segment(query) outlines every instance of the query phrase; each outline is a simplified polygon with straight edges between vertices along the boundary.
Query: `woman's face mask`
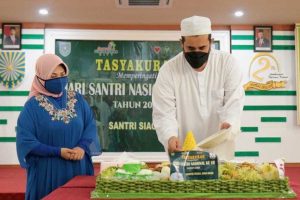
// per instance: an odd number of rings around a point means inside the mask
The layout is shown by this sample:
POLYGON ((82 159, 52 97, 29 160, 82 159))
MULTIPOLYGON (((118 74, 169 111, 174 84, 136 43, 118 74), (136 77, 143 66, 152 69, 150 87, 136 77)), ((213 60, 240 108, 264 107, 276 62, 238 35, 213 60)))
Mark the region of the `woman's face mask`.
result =
POLYGON ((45 86, 46 90, 47 90, 52 93, 56 94, 60 94, 65 88, 68 82, 68 77, 66 76, 64 77, 56 78, 48 80, 45 81, 45 86))
POLYGON ((60 77, 52 79, 46 80, 44 80, 38 77, 38 79, 40 79, 44 81, 45 81, 45 83, 44 87, 48 92, 56 94, 60 94, 65 88, 68 82, 68 77, 66 76, 62 77, 60 77))

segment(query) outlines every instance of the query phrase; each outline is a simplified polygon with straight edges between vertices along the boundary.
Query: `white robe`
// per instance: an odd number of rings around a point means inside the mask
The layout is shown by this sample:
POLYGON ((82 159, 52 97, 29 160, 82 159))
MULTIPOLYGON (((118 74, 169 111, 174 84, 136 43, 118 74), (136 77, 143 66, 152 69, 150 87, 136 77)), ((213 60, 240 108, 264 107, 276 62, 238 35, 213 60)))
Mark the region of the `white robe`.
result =
MULTIPOLYGON (((244 95, 242 84, 243 77, 242 76, 241 66, 237 65, 232 55, 216 50, 212 50, 205 68, 202 72, 198 72, 193 69, 186 60, 182 52, 164 64, 160 70, 155 84, 153 90, 152 98, 153 106, 153 121, 157 134, 159 140, 167 150, 169 138, 173 136, 178 137, 182 145, 188 131, 193 131, 197 143, 221 129, 220 128, 221 123, 226 122, 231 124, 234 133, 238 133, 240 129, 240 122, 243 105, 244 95)), ((214 148, 209 150, 216 153, 222 159, 232 159, 234 155, 234 139, 225 142, 214 148)))

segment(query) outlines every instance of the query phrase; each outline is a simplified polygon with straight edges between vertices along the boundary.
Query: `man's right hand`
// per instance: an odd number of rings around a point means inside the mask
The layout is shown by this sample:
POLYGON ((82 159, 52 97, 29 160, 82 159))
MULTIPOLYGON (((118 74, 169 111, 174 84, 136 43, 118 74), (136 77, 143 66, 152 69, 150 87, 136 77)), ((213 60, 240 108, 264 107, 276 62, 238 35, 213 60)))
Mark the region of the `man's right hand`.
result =
POLYGON ((70 160, 72 155, 72 154, 76 154, 76 151, 73 150, 68 148, 61 148, 61 157, 65 159, 66 160, 70 160))
POLYGON ((168 149, 169 153, 178 152, 178 151, 182 151, 180 143, 178 138, 174 136, 172 137, 168 140, 168 149))

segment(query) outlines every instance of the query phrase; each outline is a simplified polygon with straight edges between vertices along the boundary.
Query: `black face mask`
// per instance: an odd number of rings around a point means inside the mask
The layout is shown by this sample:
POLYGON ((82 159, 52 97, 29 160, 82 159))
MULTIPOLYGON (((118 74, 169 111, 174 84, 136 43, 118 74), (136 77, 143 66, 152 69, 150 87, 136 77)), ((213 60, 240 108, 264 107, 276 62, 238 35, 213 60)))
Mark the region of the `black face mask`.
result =
POLYGON ((208 53, 199 51, 194 51, 192 52, 184 52, 184 55, 189 64, 193 67, 191 68, 197 69, 195 68, 199 68, 206 62, 207 62, 209 55, 209 51, 208 53))

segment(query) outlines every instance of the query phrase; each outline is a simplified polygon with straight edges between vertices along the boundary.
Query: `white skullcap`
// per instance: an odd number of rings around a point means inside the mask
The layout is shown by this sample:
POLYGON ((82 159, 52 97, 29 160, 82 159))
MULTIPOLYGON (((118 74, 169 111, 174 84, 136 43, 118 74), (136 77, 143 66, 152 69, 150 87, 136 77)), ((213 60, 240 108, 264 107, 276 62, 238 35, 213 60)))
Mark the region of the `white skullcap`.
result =
POLYGON ((186 18, 181 21, 181 36, 187 36, 202 35, 212 34, 211 26, 211 22, 209 18, 200 16, 191 16, 193 17, 186 18))

